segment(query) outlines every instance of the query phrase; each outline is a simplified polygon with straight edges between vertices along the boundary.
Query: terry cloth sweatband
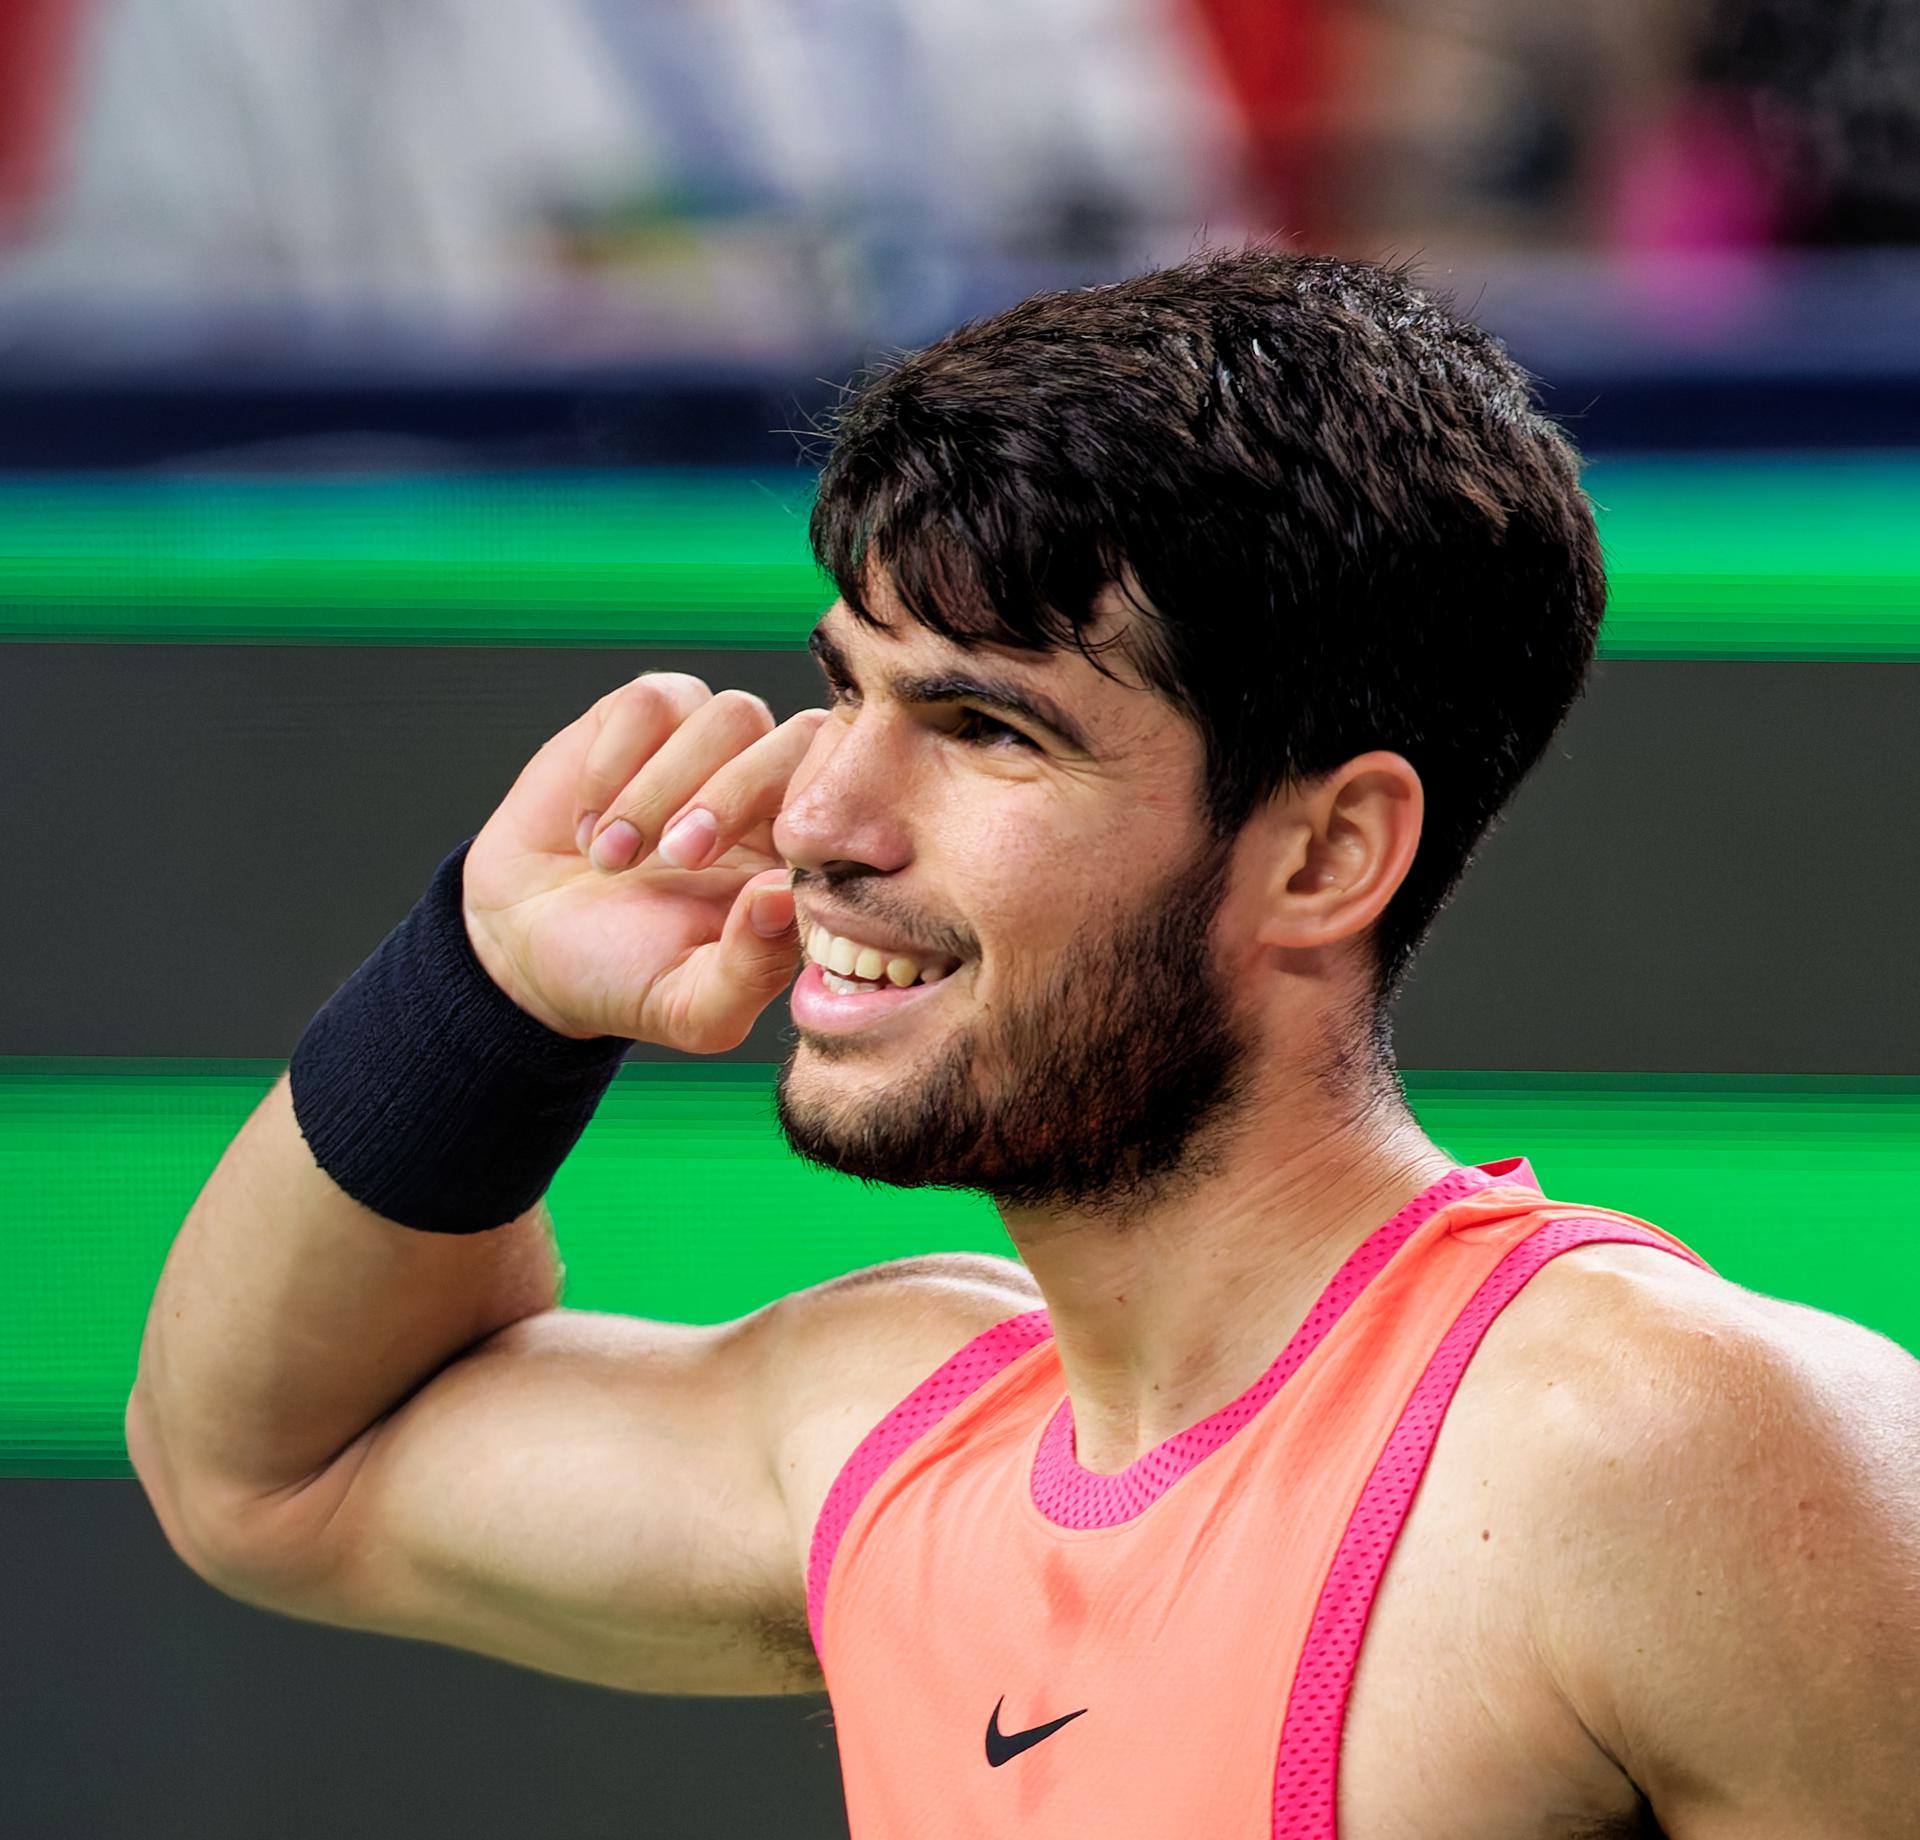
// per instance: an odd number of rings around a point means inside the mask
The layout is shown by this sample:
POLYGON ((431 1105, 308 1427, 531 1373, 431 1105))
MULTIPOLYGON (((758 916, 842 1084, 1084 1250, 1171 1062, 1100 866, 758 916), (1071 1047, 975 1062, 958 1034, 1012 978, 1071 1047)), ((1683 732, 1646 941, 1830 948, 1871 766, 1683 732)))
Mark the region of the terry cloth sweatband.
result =
POLYGON ((556 1033, 517 1006, 489 977, 473 953, 462 911, 463 868, 471 837, 445 859, 411 912, 313 1017, 289 1062, 290 1093, 297 1123, 320 1167, 350 1196, 389 1220, 425 1231, 461 1234, 488 1230, 517 1218, 542 1196, 587 1124, 632 1042, 616 1035, 579 1041, 556 1033))

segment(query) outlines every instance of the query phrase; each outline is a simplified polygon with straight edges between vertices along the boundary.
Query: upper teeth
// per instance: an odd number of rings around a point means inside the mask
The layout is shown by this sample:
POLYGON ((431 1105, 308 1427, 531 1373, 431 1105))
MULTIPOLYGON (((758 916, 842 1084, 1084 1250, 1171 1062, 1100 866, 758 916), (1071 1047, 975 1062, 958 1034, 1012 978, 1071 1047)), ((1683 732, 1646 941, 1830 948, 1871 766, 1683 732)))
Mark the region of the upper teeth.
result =
POLYGON ((807 944, 808 956, 825 970, 843 978, 856 976, 869 982, 884 979, 896 987, 906 987, 917 981, 928 983, 938 981, 954 968, 952 961, 941 959, 924 960, 905 955, 890 955, 877 948, 835 935, 816 925, 810 929, 807 944))

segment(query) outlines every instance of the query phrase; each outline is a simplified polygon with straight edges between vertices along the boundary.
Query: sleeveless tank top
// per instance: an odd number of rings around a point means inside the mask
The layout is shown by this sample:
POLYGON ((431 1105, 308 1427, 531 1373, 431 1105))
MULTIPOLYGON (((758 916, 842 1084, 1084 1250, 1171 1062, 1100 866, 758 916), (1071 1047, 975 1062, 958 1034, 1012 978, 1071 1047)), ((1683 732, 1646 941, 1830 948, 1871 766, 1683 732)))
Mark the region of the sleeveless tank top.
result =
POLYGON ((831 1698, 853 1840, 1335 1840, 1337 1768, 1346 1704, 1370 1607, 1453 1395, 1487 1327, 1540 1266, 1591 1242, 1645 1243, 1712 1269, 1672 1235, 1622 1213, 1546 1201, 1524 1158, 1453 1171, 1372 1233, 1346 1260, 1274 1364, 1239 1398, 1111 1476, 1078 1465, 1070 1404, 1044 1309, 1011 1317, 964 1346, 865 1437, 830 1488, 811 1540, 807 1611, 831 1698))

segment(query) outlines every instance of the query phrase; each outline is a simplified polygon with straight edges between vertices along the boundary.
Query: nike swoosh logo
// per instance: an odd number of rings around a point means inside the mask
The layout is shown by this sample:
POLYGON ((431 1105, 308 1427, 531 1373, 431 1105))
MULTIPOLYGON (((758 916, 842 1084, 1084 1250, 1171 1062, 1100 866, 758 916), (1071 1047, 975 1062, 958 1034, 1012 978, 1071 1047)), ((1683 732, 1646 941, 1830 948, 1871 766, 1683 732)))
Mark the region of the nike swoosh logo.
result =
POLYGON ((1005 1699, 1003 1695, 993 1710, 985 1740, 986 1758, 991 1767, 997 1768, 1039 1743, 1085 1713, 1084 1708, 1041 1725, 1011 1734, 1002 1734, 997 1721, 1005 1699))

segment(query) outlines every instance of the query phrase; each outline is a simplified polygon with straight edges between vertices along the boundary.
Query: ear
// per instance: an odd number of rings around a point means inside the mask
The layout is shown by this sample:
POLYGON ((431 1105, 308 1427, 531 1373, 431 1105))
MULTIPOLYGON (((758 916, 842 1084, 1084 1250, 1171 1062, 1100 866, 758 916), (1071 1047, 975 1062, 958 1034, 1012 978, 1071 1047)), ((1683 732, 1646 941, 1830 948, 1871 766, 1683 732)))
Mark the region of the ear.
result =
POLYGON ((1418 848, 1424 817, 1424 792, 1418 774, 1404 757, 1385 750, 1360 755, 1324 777, 1279 796, 1269 816, 1278 848, 1272 853, 1262 916, 1255 937, 1260 944, 1299 951, 1325 948, 1360 935, 1377 920, 1406 876, 1418 848))

